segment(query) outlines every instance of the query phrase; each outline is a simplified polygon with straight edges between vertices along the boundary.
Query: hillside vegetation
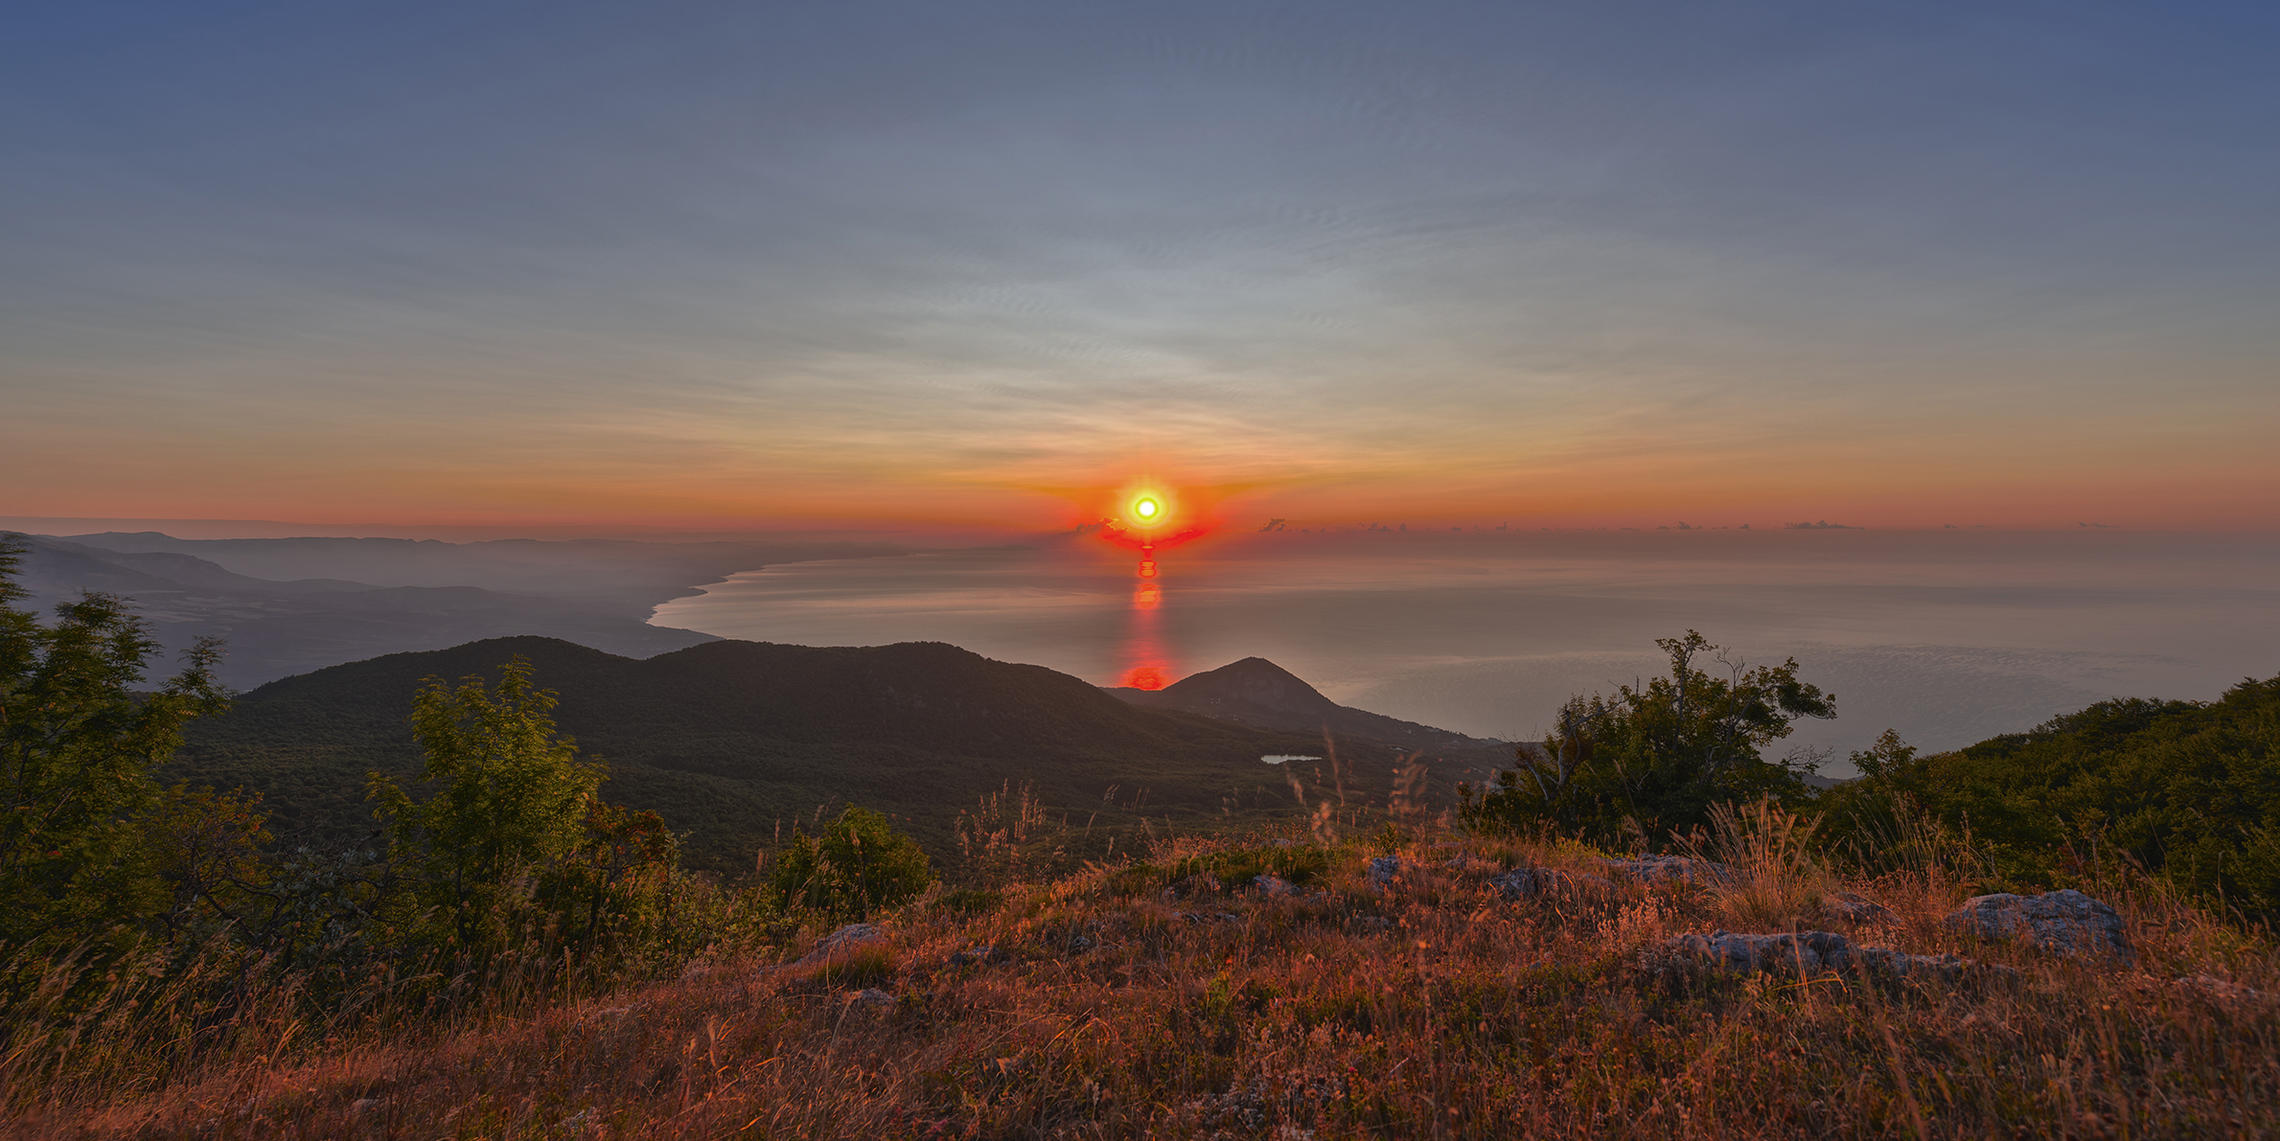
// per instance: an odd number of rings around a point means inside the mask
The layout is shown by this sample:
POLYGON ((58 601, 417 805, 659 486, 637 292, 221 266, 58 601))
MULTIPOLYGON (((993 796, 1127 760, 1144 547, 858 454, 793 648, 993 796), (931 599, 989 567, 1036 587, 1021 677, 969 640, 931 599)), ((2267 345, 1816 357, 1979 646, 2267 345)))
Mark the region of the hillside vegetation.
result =
POLYGON ((2156 871, 2212 904, 2267 922, 2280 918, 2280 678, 2243 681, 2215 702, 2114 700, 2054 719, 2029 732, 2001 736, 1954 752, 1920 755, 1892 737, 1858 757, 1864 778, 1828 797, 1830 812, 1873 833, 1888 830, 1895 806, 1905 806, 1969 832, 1998 877, 2021 882, 2047 881, 2087 864, 2121 860, 2156 871))
POLYGON ((273 1013, 230 1027, 227 1047, 154 1092, 66 1085, 7 1132, 14 1137, 1207 1137, 1644 1137, 2249 1136, 2280 1126, 2280 954, 2143 880, 2093 885, 2120 908, 2136 946, 2130 965, 1964 939, 1938 922, 1970 890, 1939 865, 1843 876, 1799 845, 1787 819, 1737 822, 1716 841, 1739 875, 1728 883, 1592 881, 1607 865, 1572 842, 1480 840, 1433 831, 1353 839, 1170 840, 1128 860, 979 890, 939 890, 826 941, 827 921, 746 950, 722 946, 667 979, 580 999, 509 994, 419 1031, 332 1034, 273 1013), (1787 930, 1794 925, 1843 931, 1860 943, 1969 955, 1975 967, 1948 980, 1789 970, 1723 971, 1679 950, 1673 937, 1722 929, 1787 930), (1496 883, 1507 866, 1568 874, 1573 886, 1514 901, 1496 883), (1864 923, 1833 917, 1850 889, 1891 909, 1864 923))
MULTIPOLYGON (((637 663, 538 639, 361 663, 272 686, 241 703, 235 747, 172 761, 254 763, 364 811, 363 835, 344 847, 279 844, 259 797, 161 781, 188 728, 224 705, 205 646, 153 692, 145 676, 155 645, 118 600, 92 595, 45 621, 13 605, 12 552, 0 544, 0 1125, 17 1137, 1346 1136, 2189 1136, 2280 1131, 2280 952, 2255 901, 2270 838, 2274 683, 2246 683, 2216 703, 2112 703, 1984 747, 1993 775, 1888 738, 1856 758, 1864 779, 1822 792, 1772 746, 1836 701, 1781 666, 1734 662, 1695 632, 1664 641, 1672 676, 1568 704, 1543 746, 1445 802, 1422 765, 1272 771, 1281 787, 1259 791, 1257 749, 1299 738, 1124 702, 1071 678, 927 644, 845 651, 723 642, 637 663), (559 731, 574 715, 683 764, 779 741, 783 766, 842 747, 855 785, 949 821, 932 837, 861 805, 798 815, 732 875, 689 866, 678 821, 618 799, 620 769, 559 731), (976 795, 977 778, 1021 771, 1065 798, 1154 757, 1175 814, 1130 806, 1112 827, 1010 784, 976 795), (350 771, 378 741, 398 763, 350 771)), ((1246 665, 1244 692, 1293 694, 1295 680, 1246 665)))
MULTIPOLYGON (((1182 826, 1261 822, 1293 804, 1285 772, 1259 762, 1267 754, 1326 754, 1323 730, 1251 727, 1175 710, 1138 709, 1076 678, 1040 667, 999 662, 938 642, 832 649, 722 640, 638 661, 547 638, 489 639, 439 651, 393 655, 286 678, 239 697, 230 712, 195 725, 168 778, 261 793, 277 834, 325 847, 361 842, 374 828, 364 793, 366 772, 409 774, 419 761, 408 727, 413 695, 427 677, 490 676, 513 659, 528 661, 539 684, 559 695, 561 729, 612 769, 606 795, 631 807, 659 812, 684 837, 688 862, 723 875, 739 875, 792 824, 857 803, 889 814, 940 851, 951 847, 957 815, 983 795, 1024 783, 1052 811, 1109 828, 1171 820, 1182 826)), ((1338 773, 1351 795, 1382 802, 1411 747, 1340 733, 1338 773)), ((1453 789, 1434 753, 1414 756, 1429 791, 1448 799, 1453 789)), ((1473 741, 1456 776, 1478 772, 1497 758, 1473 741)))

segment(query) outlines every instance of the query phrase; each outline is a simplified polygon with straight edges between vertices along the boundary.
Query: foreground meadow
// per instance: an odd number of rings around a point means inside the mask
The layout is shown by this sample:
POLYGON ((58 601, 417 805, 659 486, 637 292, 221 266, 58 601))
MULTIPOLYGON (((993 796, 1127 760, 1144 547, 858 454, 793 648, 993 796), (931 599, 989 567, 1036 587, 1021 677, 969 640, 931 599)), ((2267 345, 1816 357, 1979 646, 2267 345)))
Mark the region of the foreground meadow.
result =
POLYGON ((2247 1136, 2280 1132, 2280 958, 2269 939, 2211 919, 2147 880, 2090 885, 2121 914, 2132 947, 2126 957, 2077 955, 1967 937, 1941 921, 1971 890, 1933 867, 1843 879, 1766 829, 1726 839, 1719 876, 1629 877, 1575 844, 1466 837, 1443 830, 1378 840, 1165 840, 1141 858, 985 890, 935 891, 867 925, 804 928, 777 950, 700 960, 674 980, 461 1018, 424 1030, 296 1044, 291 1024, 245 1035, 188 1081, 118 1100, 82 1086, 7 1126, 7 1137, 556 1138, 717 1137, 1616 1137, 2247 1136), (1741 970, 1688 953, 1679 937, 1720 931, 1835 931, 1856 945, 1961 956, 1962 964, 1903 976, 1776 961, 1741 970), (1534 890, 1515 892, 1510 868, 1535 868, 1534 890))

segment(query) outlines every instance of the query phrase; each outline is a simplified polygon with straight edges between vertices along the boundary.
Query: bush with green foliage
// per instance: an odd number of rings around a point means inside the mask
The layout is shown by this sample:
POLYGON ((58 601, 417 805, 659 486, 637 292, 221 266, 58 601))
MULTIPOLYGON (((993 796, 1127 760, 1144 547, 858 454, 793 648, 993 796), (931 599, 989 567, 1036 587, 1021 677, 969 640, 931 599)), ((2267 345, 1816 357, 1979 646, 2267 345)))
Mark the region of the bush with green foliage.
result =
POLYGON ((2023 733, 2002 735, 1953 752, 1920 755, 1891 733, 1853 759, 1862 776, 1826 794, 1822 803, 1835 824, 1855 834, 1876 834, 1895 813, 1922 812, 1956 830, 1966 829, 1999 877, 2036 884, 2119 857, 2260 919, 2280 918, 2280 678, 2241 681, 2216 702, 2121 699, 2101 702, 2023 733))
POLYGON ((816 836, 798 830, 776 858, 769 876, 769 888, 784 907, 798 907, 836 917, 860 919, 918 896, 934 881, 927 856, 915 840, 895 830, 881 813, 851 805, 816 836))
POLYGON ((1540 755, 1521 748, 1514 769, 1500 771, 1486 789, 1461 788, 1460 814, 1471 826, 1495 830, 1551 829, 1614 844, 1656 843, 1705 827, 1715 805, 1753 802, 1769 797, 1786 802, 1807 799, 1810 765, 1764 757, 1763 749, 1790 734, 1795 720, 1835 716, 1835 697, 1799 679, 1796 660, 1751 669, 1691 629, 1682 637, 1657 640, 1671 662, 1671 676, 1620 688, 1614 696, 1572 697, 1559 711, 1540 755), (1706 656, 1725 668, 1716 672, 1696 665, 1706 656))
POLYGON ((0 538, 0 948, 36 954, 110 952, 140 940, 208 927, 215 916, 226 914, 247 875, 240 865, 243 852, 262 835, 259 816, 247 802, 179 789, 164 790, 151 772, 179 747, 186 722, 227 705, 212 672, 219 648, 205 641, 189 652, 183 670, 151 692, 139 689, 157 645, 118 597, 92 593, 59 607, 52 626, 15 604, 26 596, 14 579, 21 547, 0 538))
POLYGON ((406 886, 389 904, 404 931, 480 958, 522 941, 586 945, 610 935, 640 942, 639 933, 663 934, 679 872, 676 839, 654 813, 629 811, 599 798, 607 766, 579 756, 574 741, 559 734, 552 715, 557 697, 535 685, 528 661, 506 663, 495 687, 474 676, 454 686, 430 677, 415 696, 412 725, 429 794, 417 800, 390 776, 370 774, 370 794, 390 842, 390 857, 406 886))

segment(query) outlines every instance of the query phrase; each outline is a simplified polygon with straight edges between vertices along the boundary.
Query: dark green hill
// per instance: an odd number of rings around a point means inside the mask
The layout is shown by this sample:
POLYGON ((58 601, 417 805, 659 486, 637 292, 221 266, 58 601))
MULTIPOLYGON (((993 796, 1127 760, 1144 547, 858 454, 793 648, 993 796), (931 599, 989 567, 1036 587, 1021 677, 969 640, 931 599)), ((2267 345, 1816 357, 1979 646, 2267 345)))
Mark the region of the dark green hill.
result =
MULTIPOLYGON (((606 796, 661 813, 675 829, 690 833, 692 863, 739 871, 783 823, 854 801, 898 815, 939 851, 958 811, 1004 785, 1028 783, 1048 806, 1106 822, 1169 818, 1177 823, 1286 810, 1292 799, 1283 770, 1260 763, 1261 755, 1319 751, 1322 736, 1254 728, 1178 711, 1136 708, 1081 680, 1040 667, 1002 663, 938 642, 863 648, 816 648, 747 642, 713 642, 638 661, 547 638, 519 637, 382 657, 277 681, 242 696, 229 714, 198 726, 172 774, 198 782, 262 791, 281 834, 330 843, 371 833, 363 795, 366 771, 411 772, 417 763, 406 719, 422 678, 491 675, 510 657, 528 658, 542 687, 558 691, 560 727, 613 769, 606 796)), ((1357 741, 1343 749, 1349 795, 1383 798, 1397 749, 1357 741)))
POLYGON ((1116 687, 1108 691, 1127 702, 1145 708, 1179 710, 1266 729, 1309 733, 1319 746, 1326 737, 1343 746, 1360 742, 1396 746, 1475 771, 1458 775, 1484 779, 1494 768, 1511 765, 1514 755, 1513 743, 1474 737, 1337 704, 1300 678, 1265 658, 1248 657, 1221 667, 1191 675, 1158 691, 1116 687))
POLYGON ((2028 732, 2003 735, 1948 753, 1870 757, 1862 777, 1829 793, 1830 806, 1856 814, 1897 793, 1957 828, 1967 826, 2001 873, 2032 882, 2114 853, 2261 918, 2280 919, 2280 678, 2242 681, 2215 702, 2112 699, 2050 721, 2028 732))

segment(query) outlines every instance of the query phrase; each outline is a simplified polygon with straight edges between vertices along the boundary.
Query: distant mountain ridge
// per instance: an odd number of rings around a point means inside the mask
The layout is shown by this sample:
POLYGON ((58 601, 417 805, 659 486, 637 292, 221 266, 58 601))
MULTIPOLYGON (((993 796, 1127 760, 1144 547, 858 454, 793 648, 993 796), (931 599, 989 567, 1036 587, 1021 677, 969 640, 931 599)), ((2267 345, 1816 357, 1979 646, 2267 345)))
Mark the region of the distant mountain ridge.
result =
POLYGON ((1146 708, 1175 709, 1267 729, 1312 733, 1319 737, 1396 745, 1441 755, 1448 759, 1508 762, 1514 753, 1512 743, 1480 738, 1341 705, 1290 672, 1264 658, 1248 657, 1218 668, 1194 674, 1158 691, 1113 686, 1109 691, 1124 701, 1146 708))
MULTIPOLYGON (((849 801, 887 810, 942 847, 957 813, 1005 786, 1029 784, 1049 807, 1114 820, 1193 820, 1286 814, 1292 799, 1285 770, 1260 763, 1264 755, 1320 753, 1322 729, 1282 730, 1174 708, 1148 708, 1044 667, 998 662, 942 642, 827 648, 717 640, 637 661, 552 638, 510 637, 348 663, 277 681, 243 695, 229 714, 196 726, 171 778, 260 790, 283 831, 330 842, 370 833, 366 772, 412 772, 418 760, 406 725, 414 692, 426 677, 491 676, 512 657, 530 661, 539 686, 558 692, 561 728, 613 767, 605 795, 661 814, 689 839, 696 863, 722 870, 742 869, 778 826, 849 801)), ((1344 785, 1357 799, 1383 798, 1398 761, 1417 750, 1402 742, 1354 736, 1340 741, 1344 785)), ((1451 781, 1481 776, 1481 757, 1429 764, 1427 797, 1447 797, 1451 781)))
POLYGON ((25 550, 20 579, 34 610, 46 611, 89 590, 124 596, 161 645, 164 673, 178 654, 202 636, 220 637, 225 643, 219 676, 234 688, 258 685, 279 677, 394 651, 447 647, 477 637, 535 632, 642 656, 712 640, 713 635, 647 624, 645 611, 616 612, 578 600, 518 594, 472 586, 381 586, 332 578, 268 579, 245 574, 181 550, 123 550, 42 536, 17 535, 25 550))

